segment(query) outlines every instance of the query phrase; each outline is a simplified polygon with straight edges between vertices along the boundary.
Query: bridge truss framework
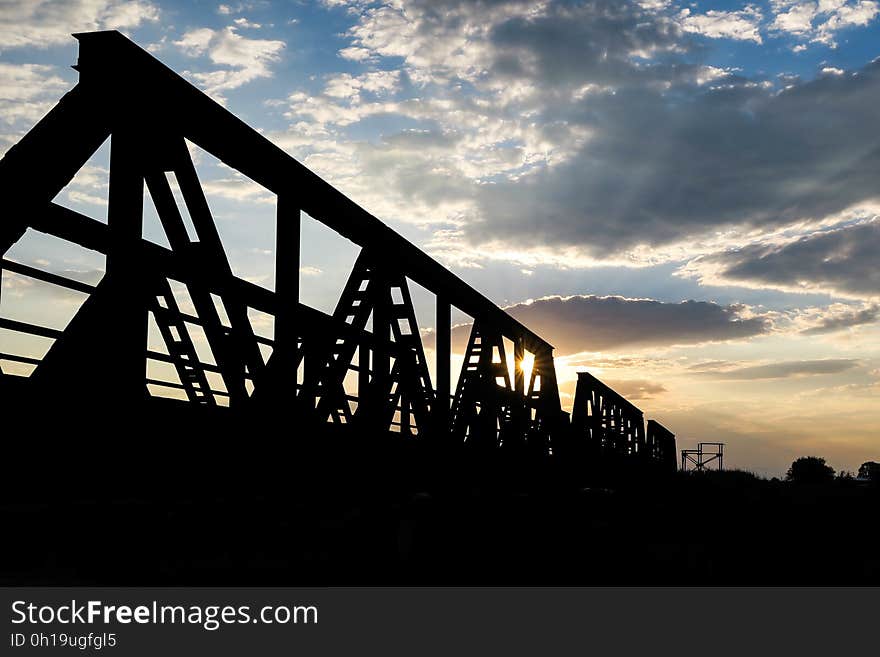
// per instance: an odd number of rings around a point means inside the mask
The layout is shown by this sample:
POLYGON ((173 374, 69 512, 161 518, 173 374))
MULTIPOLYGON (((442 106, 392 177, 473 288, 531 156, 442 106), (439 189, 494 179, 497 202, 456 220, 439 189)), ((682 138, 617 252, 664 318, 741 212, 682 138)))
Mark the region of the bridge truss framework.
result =
MULTIPOLYGON (((573 442, 585 441, 600 450, 659 463, 675 467, 674 435, 651 419, 646 427, 640 410, 587 373, 578 380, 572 421, 562 409, 551 345, 251 128, 117 32, 78 33, 80 82, 0 161, 0 182, 6 207, 0 224, 0 253, 4 254, 30 228, 106 255, 106 273, 95 286, 4 258, 1 269, 89 295, 64 331, 0 317, 0 328, 54 340, 42 359, 9 353, 0 344, 0 359, 36 366, 26 384, 32 398, 77 400, 100 390, 107 403, 122 406, 154 401, 151 390, 173 388, 193 407, 228 406, 229 411, 293 410, 308 425, 353 425, 369 432, 395 432, 463 444, 485 452, 519 446, 543 455, 564 455, 573 442), (191 142, 277 196, 275 292, 233 275, 186 141, 191 142), (304 212, 362 248, 332 315, 300 303, 300 222, 304 212), (108 216, 106 225, 51 201, 111 134, 108 216), (417 283, 436 297, 436 376, 432 382, 408 281, 417 283), (457 383, 452 387, 450 316, 454 306, 474 319, 457 383), (169 246, 159 246, 142 238, 144 189, 152 198, 169 246), (248 316, 252 309, 274 317, 274 337, 256 335, 248 316), (146 377, 145 360, 172 366, 178 382, 146 377), (203 331, 215 359, 213 364, 199 357, 193 335, 203 331), (146 349, 150 322, 157 327, 165 349, 146 349), (184 285, 193 308, 182 308, 173 291, 184 285), (176 202, 169 175, 176 179, 185 209, 176 202), (505 341, 512 343, 513 375, 508 371, 505 341), (535 359, 527 377, 522 365, 527 353, 535 359), (196 234, 188 234, 182 210, 186 210, 196 234)), ((0 372, 6 392, 15 377, 0 372)))

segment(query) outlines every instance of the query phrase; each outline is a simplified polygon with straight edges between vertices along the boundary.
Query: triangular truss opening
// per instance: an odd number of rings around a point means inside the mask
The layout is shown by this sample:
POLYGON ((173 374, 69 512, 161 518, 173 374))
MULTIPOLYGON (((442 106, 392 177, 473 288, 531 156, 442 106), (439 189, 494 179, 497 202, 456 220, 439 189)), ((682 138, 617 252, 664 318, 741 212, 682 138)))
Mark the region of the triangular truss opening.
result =
POLYGON ((52 200, 56 204, 74 211, 106 224, 108 207, 111 137, 108 137, 78 170, 68 184, 59 191, 52 200))

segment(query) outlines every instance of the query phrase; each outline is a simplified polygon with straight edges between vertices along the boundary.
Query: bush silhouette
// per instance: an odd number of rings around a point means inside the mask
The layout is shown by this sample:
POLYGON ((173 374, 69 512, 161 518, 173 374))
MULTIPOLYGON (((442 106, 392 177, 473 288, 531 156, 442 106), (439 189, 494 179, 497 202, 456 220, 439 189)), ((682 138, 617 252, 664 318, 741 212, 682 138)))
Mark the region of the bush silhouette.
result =
POLYGON ((880 483, 880 463, 869 461, 862 464, 859 468, 858 473, 858 477, 876 483, 880 483))
POLYGON ((827 465, 824 458, 813 456, 797 458, 791 465, 786 474, 786 480, 794 483, 803 484, 814 484, 827 483, 833 481, 835 470, 827 465))

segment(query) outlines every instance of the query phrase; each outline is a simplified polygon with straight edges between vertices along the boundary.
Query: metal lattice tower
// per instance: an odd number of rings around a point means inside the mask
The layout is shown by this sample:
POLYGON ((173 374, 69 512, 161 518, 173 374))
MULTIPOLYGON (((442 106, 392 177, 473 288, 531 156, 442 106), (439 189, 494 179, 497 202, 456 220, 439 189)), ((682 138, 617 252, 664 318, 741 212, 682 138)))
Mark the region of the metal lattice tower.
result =
POLYGON ((696 449, 685 449, 681 451, 681 471, 704 471, 712 469, 719 471, 723 471, 723 451, 725 443, 717 442, 701 442, 696 449), (714 468, 710 467, 714 462, 714 468))

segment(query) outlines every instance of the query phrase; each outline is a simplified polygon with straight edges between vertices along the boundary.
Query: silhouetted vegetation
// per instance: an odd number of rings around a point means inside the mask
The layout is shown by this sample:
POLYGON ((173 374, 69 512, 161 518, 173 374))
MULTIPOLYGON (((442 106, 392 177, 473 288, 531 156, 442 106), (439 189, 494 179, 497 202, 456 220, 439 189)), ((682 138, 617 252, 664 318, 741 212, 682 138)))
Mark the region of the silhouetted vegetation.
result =
POLYGON ((798 484, 818 484, 827 483, 833 480, 835 473, 834 469, 827 465, 824 458, 813 456, 807 456, 796 459, 791 465, 786 474, 786 480, 798 484))
POLYGON ((880 463, 872 461, 864 462, 859 468, 857 478, 877 484, 880 483, 880 463))

